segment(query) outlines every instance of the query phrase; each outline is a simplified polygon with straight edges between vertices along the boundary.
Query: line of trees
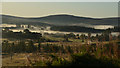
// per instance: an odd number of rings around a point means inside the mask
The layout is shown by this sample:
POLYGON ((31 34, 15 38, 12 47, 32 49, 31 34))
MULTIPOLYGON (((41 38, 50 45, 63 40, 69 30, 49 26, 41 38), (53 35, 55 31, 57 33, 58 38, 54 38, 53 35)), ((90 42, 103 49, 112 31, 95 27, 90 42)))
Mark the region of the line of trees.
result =
POLYGON ((27 29, 26 29, 22 32, 15 32, 8 30, 10 29, 4 29, 6 30, 2 30, 2 37, 4 38, 8 38, 21 39, 38 39, 42 37, 42 34, 40 33, 31 32, 27 29))
POLYGON ((33 43, 33 41, 28 41, 27 44, 23 41, 19 41, 18 43, 10 43, 7 41, 3 41, 2 44, 2 52, 5 53, 23 53, 28 52, 26 53, 34 52, 38 49, 37 48, 33 43))
POLYGON ((95 41, 97 39, 99 41, 110 41, 110 37, 111 38, 114 40, 118 39, 116 38, 120 39, 120 35, 116 36, 112 36, 111 32, 110 31, 106 31, 104 32, 100 35, 96 34, 96 36, 91 36, 91 33, 88 33, 87 37, 85 34, 78 35, 80 34, 75 35, 74 33, 66 34, 64 36, 64 41, 69 41, 69 38, 79 39, 83 40, 81 41, 83 42, 88 39, 92 41, 95 41))
POLYGON ((51 30, 60 31, 73 32, 87 32, 96 33, 100 33, 106 30, 101 30, 87 27, 77 26, 53 26, 52 25, 51 30))

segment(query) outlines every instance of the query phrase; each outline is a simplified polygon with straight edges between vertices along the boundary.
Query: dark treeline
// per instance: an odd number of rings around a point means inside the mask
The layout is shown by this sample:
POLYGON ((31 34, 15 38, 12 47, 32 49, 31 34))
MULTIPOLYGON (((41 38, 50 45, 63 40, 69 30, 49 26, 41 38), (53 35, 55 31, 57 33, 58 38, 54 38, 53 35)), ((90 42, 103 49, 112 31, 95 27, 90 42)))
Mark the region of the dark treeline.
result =
POLYGON ((26 28, 23 32, 19 31, 21 32, 14 32, 10 30, 7 28, 4 30, 2 30, 2 38, 4 38, 16 40, 24 40, 28 39, 33 40, 39 42, 39 41, 44 42, 59 42, 57 40, 53 40, 46 38, 42 37, 42 34, 40 33, 31 32, 27 29, 26 28))
POLYGON ((85 34, 78 35, 80 34, 75 35, 74 33, 66 34, 65 33, 64 38, 65 40, 63 41, 69 41, 69 38, 79 39, 83 41, 81 42, 83 42, 88 39, 93 42, 97 40, 96 39, 100 42, 105 41, 110 41, 111 38, 114 40, 118 39, 116 38, 120 39, 120 35, 116 36, 112 36, 111 32, 110 31, 106 31, 104 32, 100 35, 96 34, 96 36, 91 36, 91 32, 90 34, 89 32, 87 37, 85 34))
POLYGON ((52 25, 51 30, 60 31, 73 32, 85 32, 89 33, 87 32, 96 33, 101 33, 106 31, 107 30, 113 31, 116 32, 120 32, 119 28, 120 30, 120 27, 109 28, 105 30, 96 29, 87 27, 75 26, 53 26, 52 25))
POLYGON ((19 27, 0 27, 2 29, 17 29, 19 27))
MULTIPOLYGON (((7 41, 3 41, 2 44, 2 52, 5 53, 11 54, 14 53, 34 53, 35 52, 44 53, 42 52, 47 53, 58 53, 61 49, 64 54, 65 52, 65 50, 63 46, 59 46, 50 44, 45 45, 41 45, 41 43, 38 43, 38 45, 35 45, 33 41, 19 41, 15 43, 13 42, 14 43, 10 43, 7 41)), ((68 45, 67 48, 71 53, 70 48, 68 45)))
POLYGON ((39 39, 39 38, 43 36, 39 33, 31 32, 27 29, 26 29, 22 32, 15 32, 8 30, 10 29, 6 29, 2 31, 2 37, 5 38, 10 38, 23 39, 39 39))
POLYGON ((24 41, 19 41, 15 43, 13 42, 14 43, 10 43, 7 41, 3 41, 2 44, 2 52, 5 53, 11 54, 12 53, 23 53, 27 52, 28 53, 34 52, 38 49, 37 48, 34 44, 33 41, 28 41, 27 43, 24 41))
POLYGON ((53 26, 52 25, 51 30, 60 31, 73 32, 85 32, 98 33, 105 31, 103 30, 102 30, 91 28, 78 26, 53 26))
POLYGON ((106 30, 110 30, 116 32, 120 32, 120 27, 116 27, 118 26, 115 27, 110 29, 110 28, 106 30))

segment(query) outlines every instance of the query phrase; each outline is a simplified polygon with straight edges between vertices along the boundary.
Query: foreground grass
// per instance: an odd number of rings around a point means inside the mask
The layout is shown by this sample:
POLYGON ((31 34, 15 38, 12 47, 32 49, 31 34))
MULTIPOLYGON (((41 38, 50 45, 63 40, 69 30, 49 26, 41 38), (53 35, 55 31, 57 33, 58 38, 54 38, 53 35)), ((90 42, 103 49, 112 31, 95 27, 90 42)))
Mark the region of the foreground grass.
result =
POLYGON ((25 57, 24 58, 25 54, 18 54, 14 55, 12 60, 11 61, 9 56, 5 58, 3 58, 3 67, 9 66, 7 67, 9 68, 13 66, 16 67, 20 67, 22 66, 22 68, 23 68, 23 66, 28 66, 34 67, 33 68, 37 66, 40 67, 47 67, 51 68, 56 67, 54 68, 59 67, 63 67, 68 68, 72 66, 77 67, 75 66, 80 67, 88 67, 103 68, 101 67, 106 68, 119 68, 120 66, 120 59, 113 59, 103 56, 102 58, 102 56, 99 58, 96 57, 96 56, 88 54, 89 53, 82 53, 82 54, 80 53, 67 55, 66 53, 66 57, 60 57, 59 55, 55 54, 47 54, 45 55, 44 53, 44 60, 42 60, 42 55, 41 57, 40 55, 39 57, 34 54, 30 54, 32 53, 28 54, 30 55, 30 60, 31 58, 32 63, 29 63, 25 57), (39 60, 35 62, 34 58, 35 59, 41 59, 41 60, 39 60))
POLYGON ((13 59, 11 61, 10 56, 11 55, 3 55, 3 66, 30 66, 35 67, 33 66, 46 67, 69 67, 73 66, 86 67, 90 67, 103 68, 101 67, 110 68, 119 68, 120 66, 120 60, 119 55, 117 58, 117 56, 119 52, 116 51, 119 50, 120 41, 119 43, 118 41, 115 45, 114 43, 115 41, 111 42, 102 42, 98 44, 97 43, 89 45, 83 44, 82 44, 79 42, 45 42, 41 44, 42 50, 43 48, 43 54, 41 50, 41 52, 29 53, 25 54, 27 53, 16 53, 13 55, 13 59), (29 55, 29 60, 30 58, 31 63, 27 60, 26 55, 29 55), (118 46, 116 49, 115 46, 118 46), (113 49, 110 50, 110 48, 113 48, 113 49), (102 46, 103 43, 103 48, 102 46), (112 44, 112 47, 111 46, 112 44))
MULTIPOLYGON (((51 67, 64 67, 68 68, 72 66, 77 67, 75 66, 80 67, 90 67, 103 68, 101 67, 108 68, 119 68, 120 66, 120 59, 118 60, 112 59, 105 57, 103 57, 99 58, 99 59, 94 56, 90 55, 86 53, 87 54, 71 54, 71 56, 69 57, 71 57, 69 61, 64 59, 65 58, 61 58, 57 56, 51 55, 52 59, 51 61, 48 61, 44 63, 46 66, 51 67)), ((40 66, 41 64, 41 62, 36 62, 38 63, 34 63, 33 66, 40 66)))

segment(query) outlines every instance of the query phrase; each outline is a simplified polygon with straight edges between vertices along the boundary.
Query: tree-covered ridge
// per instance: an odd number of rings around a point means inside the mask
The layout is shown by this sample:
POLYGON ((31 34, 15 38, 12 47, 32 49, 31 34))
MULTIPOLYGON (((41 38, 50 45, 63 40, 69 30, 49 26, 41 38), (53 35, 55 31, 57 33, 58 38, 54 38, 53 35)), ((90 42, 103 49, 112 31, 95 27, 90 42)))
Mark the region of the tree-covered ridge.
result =
POLYGON ((119 28, 120 30, 120 27, 109 28, 104 30, 105 29, 96 29, 89 27, 75 26, 53 26, 52 25, 51 30, 58 31, 72 32, 83 32, 90 33, 88 32, 93 33, 101 33, 107 31, 116 32, 120 32, 119 28))
POLYGON ((53 26, 52 25, 51 30, 60 31, 73 32, 87 32, 96 33, 100 33, 104 31, 105 30, 101 30, 87 27, 75 26, 53 26))

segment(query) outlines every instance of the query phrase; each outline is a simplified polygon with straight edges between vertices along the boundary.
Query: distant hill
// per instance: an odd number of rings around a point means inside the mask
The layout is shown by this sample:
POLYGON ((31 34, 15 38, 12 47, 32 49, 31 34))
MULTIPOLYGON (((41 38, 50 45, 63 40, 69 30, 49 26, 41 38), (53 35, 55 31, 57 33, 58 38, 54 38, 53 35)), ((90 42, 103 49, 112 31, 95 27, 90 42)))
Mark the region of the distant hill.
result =
POLYGON ((41 21, 42 22, 49 24, 60 25, 69 25, 72 26, 70 25, 84 26, 97 25, 111 25, 116 26, 118 23, 118 18, 117 17, 111 18, 96 18, 82 17, 70 15, 51 15, 49 16, 37 18, 32 18, 32 19, 41 21))
POLYGON ((39 21, 28 18, 18 17, 6 15, 2 15, 2 23, 5 24, 25 24, 38 25, 45 26, 43 25, 48 25, 50 24, 43 23, 39 21))
POLYGON ((43 17, 33 18, 25 18, 12 16, 6 15, 2 15, 2 17, 3 23, 10 24, 27 24, 42 25, 50 25, 65 26, 84 26, 99 25, 110 25, 117 26, 118 24, 118 18, 117 17, 109 18, 96 18, 82 17, 70 15, 63 14, 61 15, 52 15, 43 17))

